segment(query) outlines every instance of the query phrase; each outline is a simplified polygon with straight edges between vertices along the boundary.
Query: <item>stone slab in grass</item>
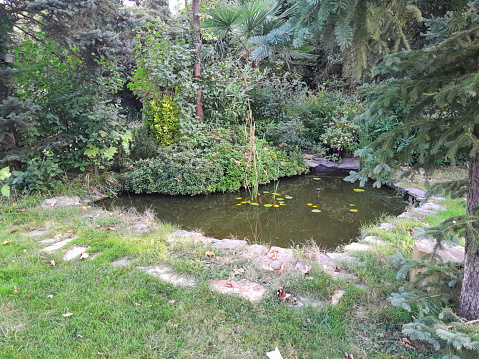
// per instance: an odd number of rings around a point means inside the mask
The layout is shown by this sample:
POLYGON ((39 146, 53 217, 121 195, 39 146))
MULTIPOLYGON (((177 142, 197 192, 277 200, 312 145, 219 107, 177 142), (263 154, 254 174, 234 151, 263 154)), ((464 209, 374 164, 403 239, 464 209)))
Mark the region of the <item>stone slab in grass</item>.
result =
POLYGON ((236 295, 251 302, 258 302, 262 299, 266 289, 258 283, 250 282, 239 282, 230 280, 226 280, 222 279, 222 280, 215 281, 210 284, 210 287, 220 293, 225 294, 232 295, 236 295))
POLYGON ((248 243, 244 240, 230 239, 226 238, 218 241, 212 244, 213 247, 219 249, 242 250, 246 247, 248 243))
POLYGON ((264 267, 262 266, 271 267, 276 270, 274 266, 278 263, 285 269, 294 269, 298 261, 295 256, 292 249, 285 248, 272 246, 267 253, 260 257, 258 257, 258 262, 259 266, 264 267))
MULTIPOLYGON (((465 247, 457 245, 455 246, 451 246, 447 244, 443 244, 441 249, 438 249, 435 254, 440 261, 445 262, 452 262, 461 263, 464 261, 465 251, 465 247)), ((436 242, 426 239, 416 240, 414 244, 412 258, 415 259, 424 259, 425 256, 434 254, 436 242)))
POLYGON ((446 209, 447 208, 437 203, 431 202, 429 202, 422 204, 413 211, 425 214, 435 214, 439 211, 445 211, 446 209))
POLYGON ((202 233, 198 232, 194 232, 183 230, 178 230, 173 232, 169 235, 170 239, 170 240, 181 239, 186 239, 194 243, 213 243, 218 241, 218 239, 213 238, 204 236, 202 233))
POLYGON ((44 208, 60 207, 69 206, 78 206, 82 205, 80 201, 80 197, 74 197, 60 196, 58 197, 51 198, 49 199, 45 199, 41 205, 44 208))
POLYGON ((115 267, 125 267, 129 265, 130 265, 130 261, 126 258, 119 258, 112 262, 111 261, 111 265, 115 267))
POLYGON ((367 243, 366 244, 379 246, 385 243, 383 239, 379 237, 373 236, 367 236, 361 241, 363 242, 367 243))
POLYGON ((145 267, 139 267, 139 269, 154 277, 158 278, 162 280, 175 286, 192 287, 196 285, 196 281, 190 277, 176 272, 172 269, 166 266, 162 266, 156 265, 157 266, 145 267))
POLYGON ((63 261, 64 261, 68 262, 78 258, 89 248, 85 246, 76 246, 67 250, 63 257, 63 261))
POLYGON ((52 253, 62 248, 72 241, 78 237, 72 237, 60 241, 42 249, 39 251, 46 253, 52 253))
POLYGON ((383 229, 384 230, 387 232, 392 230, 396 228, 396 225, 390 223, 384 222, 385 223, 381 223, 378 227, 379 229, 383 229))
POLYGON ((242 256, 243 256, 250 259, 254 259, 259 258, 267 254, 269 250, 267 246, 258 244, 253 244, 246 246, 242 254, 242 256))
POLYGON ((344 251, 349 252, 361 252, 370 251, 374 248, 370 245, 365 243, 359 243, 355 242, 349 244, 344 247, 344 251))
POLYGON ((350 253, 338 252, 330 252, 325 254, 331 258, 337 263, 341 263, 345 262, 347 263, 357 261, 357 258, 353 257, 350 253))
POLYGON ((30 237, 40 237, 47 234, 50 231, 47 229, 37 229, 30 231, 29 234, 30 237))

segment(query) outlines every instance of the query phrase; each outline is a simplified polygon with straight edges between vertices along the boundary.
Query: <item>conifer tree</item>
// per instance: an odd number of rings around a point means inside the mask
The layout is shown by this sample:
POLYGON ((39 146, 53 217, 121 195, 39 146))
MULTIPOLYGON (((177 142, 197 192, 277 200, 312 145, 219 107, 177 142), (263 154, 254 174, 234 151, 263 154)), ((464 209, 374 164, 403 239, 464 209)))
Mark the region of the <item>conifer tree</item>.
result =
POLYGON ((395 174, 394 170, 404 163, 414 163, 429 170, 434 169, 437 160, 448 159, 453 162, 458 156, 465 155, 469 162, 469 177, 467 191, 467 205, 466 216, 449 226, 450 232, 455 232, 465 237, 465 250, 464 277, 460 296, 459 315, 471 320, 479 318, 479 102, 479 3, 474 2, 464 9, 448 14, 442 19, 431 22, 429 35, 432 45, 420 50, 400 52, 389 56, 375 69, 378 75, 390 78, 377 85, 369 85, 369 110, 362 115, 364 123, 380 122, 392 111, 400 106, 406 115, 401 124, 377 137, 368 147, 357 152, 363 159, 364 168, 358 173, 351 173, 348 179, 352 181, 359 180, 363 183, 370 177, 376 178, 376 187, 395 174), (411 141, 393 150, 393 144, 399 139, 409 137, 411 141))

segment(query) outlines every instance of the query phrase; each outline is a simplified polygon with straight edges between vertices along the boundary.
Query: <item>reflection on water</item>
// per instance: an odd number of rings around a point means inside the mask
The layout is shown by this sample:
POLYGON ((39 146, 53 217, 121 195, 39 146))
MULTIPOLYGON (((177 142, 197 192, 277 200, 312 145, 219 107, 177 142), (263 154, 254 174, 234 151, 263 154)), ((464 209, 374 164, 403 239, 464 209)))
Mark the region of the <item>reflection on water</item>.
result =
POLYGON ((344 173, 318 172, 282 179, 278 183, 261 186, 257 206, 249 203, 240 203, 250 200, 250 194, 244 190, 235 193, 213 194, 206 196, 173 196, 153 194, 149 195, 140 195, 128 194, 102 204, 106 206, 134 207, 140 211, 151 208, 160 220, 176 224, 185 229, 192 230, 200 230, 206 235, 218 238, 234 237, 242 239, 248 239, 252 242, 268 243, 284 247, 313 240, 322 248, 334 248, 341 243, 348 243, 359 235, 359 227, 363 224, 376 220, 383 214, 394 215, 400 214, 407 204, 403 199, 394 196, 394 192, 384 188, 378 189, 366 186, 363 192, 356 192, 358 185, 343 181, 344 173))

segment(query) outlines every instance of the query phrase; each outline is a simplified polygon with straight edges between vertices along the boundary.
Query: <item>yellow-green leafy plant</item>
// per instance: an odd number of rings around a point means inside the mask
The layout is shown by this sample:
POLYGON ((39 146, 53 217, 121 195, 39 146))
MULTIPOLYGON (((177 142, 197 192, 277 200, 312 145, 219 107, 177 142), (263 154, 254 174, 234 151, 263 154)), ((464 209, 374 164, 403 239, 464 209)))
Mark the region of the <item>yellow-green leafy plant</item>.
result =
POLYGON ((159 99, 151 100, 145 104, 145 121, 152 132, 161 143, 164 146, 170 146, 176 143, 180 135, 179 116, 179 111, 178 107, 174 102, 171 96, 164 95, 159 99))

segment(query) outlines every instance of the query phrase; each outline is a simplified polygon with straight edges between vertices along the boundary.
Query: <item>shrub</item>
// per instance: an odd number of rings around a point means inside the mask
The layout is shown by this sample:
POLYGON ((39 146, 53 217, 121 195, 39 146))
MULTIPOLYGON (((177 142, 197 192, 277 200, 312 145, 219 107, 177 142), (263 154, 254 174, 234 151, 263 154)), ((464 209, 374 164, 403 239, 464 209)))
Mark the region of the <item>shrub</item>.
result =
POLYGON ((142 126, 135 128, 132 133, 132 137, 128 144, 129 150, 129 158, 134 161, 142 159, 155 158, 158 154, 159 143, 156 138, 151 132, 147 126, 143 125, 142 126))
POLYGON ((175 144, 179 137, 179 109, 170 96, 164 95, 159 99, 155 99, 144 102, 144 107, 145 123, 163 146, 169 146, 175 144))
POLYGON ((321 139, 324 145, 329 147, 331 150, 327 157, 332 160, 339 160, 344 155, 351 155, 358 147, 358 136, 360 131, 359 125, 348 119, 343 117, 332 119, 322 136, 321 139))

